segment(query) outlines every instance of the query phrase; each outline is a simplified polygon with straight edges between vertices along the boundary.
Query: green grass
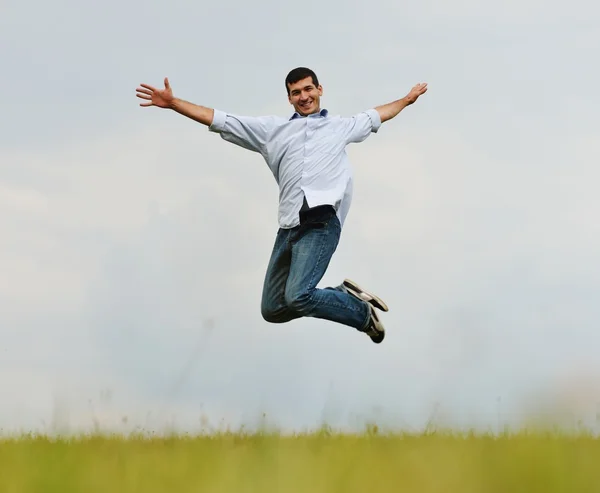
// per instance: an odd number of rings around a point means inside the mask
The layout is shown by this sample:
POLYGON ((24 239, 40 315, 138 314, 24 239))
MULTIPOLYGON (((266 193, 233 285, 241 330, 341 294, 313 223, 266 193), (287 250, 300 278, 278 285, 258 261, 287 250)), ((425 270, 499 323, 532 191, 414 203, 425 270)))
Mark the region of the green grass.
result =
POLYGON ((30 436, 0 439, 0 493, 136 492, 285 493, 419 492, 424 493, 553 493, 557 492, 596 493, 600 491, 600 440, 585 434, 572 435, 540 432, 519 432, 498 437, 473 434, 429 433, 415 435, 364 433, 357 436, 324 432, 287 436, 274 433, 222 433, 209 436, 176 436, 170 437, 97 435, 57 438, 30 436))

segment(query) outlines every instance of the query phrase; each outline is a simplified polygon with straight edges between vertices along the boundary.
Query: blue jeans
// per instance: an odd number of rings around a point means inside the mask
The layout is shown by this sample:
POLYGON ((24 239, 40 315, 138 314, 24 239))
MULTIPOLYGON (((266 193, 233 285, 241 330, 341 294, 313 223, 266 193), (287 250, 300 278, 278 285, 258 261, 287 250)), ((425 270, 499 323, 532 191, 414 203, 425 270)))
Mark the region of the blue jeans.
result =
POLYGON ((306 216, 302 216, 300 225, 290 229, 279 229, 276 238, 264 281, 261 306, 261 314, 266 321, 273 323, 284 323, 302 317, 313 317, 340 323, 361 330, 367 327, 370 317, 370 311, 367 303, 343 291, 340 286, 321 289, 316 287, 324 275, 340 239, 341 227, 339 220, 333 208, 329 206, 311 209, 306 216))

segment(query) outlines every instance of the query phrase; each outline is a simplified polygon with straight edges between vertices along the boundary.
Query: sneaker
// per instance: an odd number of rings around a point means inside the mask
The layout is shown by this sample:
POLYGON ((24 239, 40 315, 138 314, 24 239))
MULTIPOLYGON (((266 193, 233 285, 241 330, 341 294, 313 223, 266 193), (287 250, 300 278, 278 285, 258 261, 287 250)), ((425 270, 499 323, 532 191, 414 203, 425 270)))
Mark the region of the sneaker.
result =
POLYGON ((370 322, 368 326, 364 331, 371 339, 374 343, 379 344, 384 340, 385 336, 385 329, 376 312, 376 310, 373 306, 369 304, 370 314, 371 315, 370 322))
POLYGON ((342 284, 342 288, 347 292, 360 299, 367 302, 372 306, 387 313, 389 309, 386 303, 378 297, 362 289, 358 284, 346 278, 342 284))

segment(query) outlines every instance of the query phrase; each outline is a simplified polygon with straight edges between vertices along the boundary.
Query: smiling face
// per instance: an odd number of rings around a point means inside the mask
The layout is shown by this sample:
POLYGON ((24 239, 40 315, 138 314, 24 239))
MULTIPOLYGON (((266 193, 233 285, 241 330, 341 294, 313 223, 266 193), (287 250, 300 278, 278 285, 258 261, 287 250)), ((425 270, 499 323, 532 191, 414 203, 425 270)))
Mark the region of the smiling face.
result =
POLYGON ((291 105, 292 104, 296 112, 303 116, 319 112, 320 110, 320 98, 323 93, 322 87, 320 85, 316 86, 313 82, 312 77, 309 76, 297 82, 288 85, 289 94, 288 98, 291 105))

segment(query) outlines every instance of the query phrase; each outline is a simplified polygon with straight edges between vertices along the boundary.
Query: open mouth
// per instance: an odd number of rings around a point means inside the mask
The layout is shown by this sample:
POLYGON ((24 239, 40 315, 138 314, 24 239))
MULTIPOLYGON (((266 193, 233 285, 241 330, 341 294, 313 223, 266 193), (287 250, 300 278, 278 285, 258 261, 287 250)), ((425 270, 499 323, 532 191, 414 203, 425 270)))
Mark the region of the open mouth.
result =
POLYGON ((307 109, 312 105, 313 101, 312 100, 307 102, 299 105, 301 109, 307 109))

